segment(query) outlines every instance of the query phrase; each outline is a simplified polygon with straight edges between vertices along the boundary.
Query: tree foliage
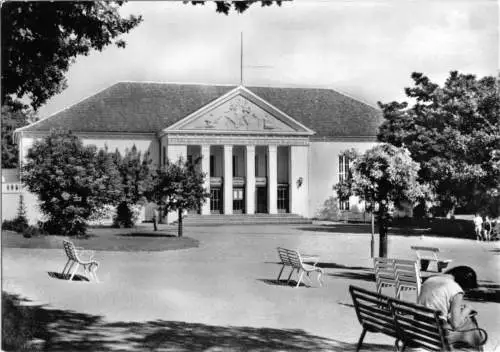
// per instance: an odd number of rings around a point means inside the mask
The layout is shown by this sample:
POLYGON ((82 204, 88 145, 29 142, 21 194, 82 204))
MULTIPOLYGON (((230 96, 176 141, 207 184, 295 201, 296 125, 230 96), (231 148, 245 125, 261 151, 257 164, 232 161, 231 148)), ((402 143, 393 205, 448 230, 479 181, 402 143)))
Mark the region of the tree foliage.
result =
POLYGON ((36 110, 50 98, 63 90, 66 86, 65 73, 78 55, 88 55, 92 49, 101 51, 105 47, 113 43, 120 47, 124 47, 125 43, 119 36, 128 32, 142 21, 141 16, 131 16, 123 19, 119 13, 119 8, 124 2, 76 1, 49 2, 41 1, 9 1, 3 3, 1 9, 2 26, 1 35, 2 44, 1 55, 2 85, 1 104, 23 106, 21 99, 28 98, 32 107, 36 110))
POLYGON ((411 106, 406 102, 379 103, 384 115, 385 121, 379 130, 378 139, 396 146, 405 146, 410 151, 412 158, 422 165, 418 175, 422 181, 430 184, 437 197, 439 208, 446 212, 453 212, 456 207, 464 207, 474 211, 486 207, 497 216, 499 204, 500 170, 495 165, 500 148, 500 102, 498 81, 493 77, 486 77, 478 79, 473 75, 454 72, 449 75, 442 88, 421 73, 413 73, 414 87, 405 89, 406 95, 415 102, 411 106))
MULTIPOLYGON (((246 0, 244 1, 214 1, 216 8, 216 12, 221 13, 228 15, 232 8, 238 13, 242 13, 248 9, 252 5, 256 3, 260 3, 262 7, 269 6, 276 4, 281 7, 282 0, 246 0)), ((206 1, 191 1, 191 4, 196 5, 205 5, 206 1)), ((188 3, 190 1, 184 1, 184 3, 188 3)))
POLYGON ((412 203, 426 195, 426 187, 417 182, 419 164, 413 161, 408 150, 387 144, 381 144, 367 151, 361 156, 354 150, 347 151, 343 154, 353 161, 350 166, 350 176, 335 186, 339 199, 344 200, 354 195, 367 203, 367 208, 376 214, 380 237, 379 255, 383 257, 387 256, 387 234, 391 218, 390 210, 391 206, 401 207, 407 202, 412 203))
POLYGON ((205 201, 209 194, 203 187, 204 179, 206 176, 199 168, 200 159, 191 162, 180 159, 176 162, 172 162, 168 160, 164 168, 157 171, 153 179, 153 187, 148 195, 148 199, 157 203, 163 213, 167 213, 173 211, 178 211, 179 216, 178 225, 178 236, 182 237, 182 214, 184 210, 198 210, 205 201))
POLYGON ((120 194, 120 181, 114 164, 110 157, 102 152, 98 152, 95 146, 84 146, 81 140, 70 132, 60 131, 53 131, 42 140, 36 141, 27 156, 27 161, 22 170, 22 181, 27 187, 29 191, 38 194, 40 210, 48 219, 45 228, 57 234, 72 236, 85 235, 88 220, 105 205, 116 202, 120 194))
POLYGON ((121 186, 120 203, 117 209, 117 215, 115 219, 115 225, 127 227, 132 227, 134 224, 132 206, 146 202, 146 195, 152 184, 152 177, 151 160, 147 154, 143 156, 137 149, 135 145, 129 150, 127 149, 124 158, 117 149, 114 155, 114 158, 121 182, 121 186))
POLYGON ((2 122, 1 120, 2 154, 2 168, 16 168, 18 165, 18 160, 19 156, 18 151, 18 147, 14 140, 13 132, 16 129, 27 125, 29 120, 32 120, 32 116, 24 111, 16 110, 9 106, 2 106, 1 113, 2 122))

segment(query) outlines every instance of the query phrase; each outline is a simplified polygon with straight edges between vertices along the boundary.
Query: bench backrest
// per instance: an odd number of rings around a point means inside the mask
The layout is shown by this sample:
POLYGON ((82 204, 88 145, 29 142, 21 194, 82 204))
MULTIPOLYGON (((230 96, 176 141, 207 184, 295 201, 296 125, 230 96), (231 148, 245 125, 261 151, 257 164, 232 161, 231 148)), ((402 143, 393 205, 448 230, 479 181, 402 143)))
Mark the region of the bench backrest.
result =
POLYGON ((294 250, 287 249, 280 247, 277 248, 280 259, 283 265, 287 265, 297 269, 302 267, 302 261, 299 252, 294 250))
POLYGON ((412 303, 403 301, 373 292, 351 285, 349 289, 352 297, 358 320, 363 327, 369 331, 374 332, 380 332, 401 340, 407 345, 438 351, 444 350, 449 352, 450 346, 444 327, 445 321, 440 318, 441 312, 437 311, 412 303))
POLYGON ((431 247, 415 246, 411 246, 411 249, 415 250, 418 259, 430 259, 434 260, 439 261, 439 258, 438 253, 440 252, 439 248, 431 247), (431 254, 427 256, 422 254, 421 252, 428 252, 431 254))
POLYGON ((390 258, 382 258, 374 257, 374 270, 376 282, 377 292, 380 293, 384 285, 396 286, 397 279, 394 264, 394 259, 390 258))
POLYGON ((63 240, 63 243, 64 249, 68 258, 72 260, 77 262, 81 262, 80 258, 78 256, 77 251, 75 245, 71 242, 67 240, 63 240))
POLYGON ((359 323, 366 329, 373 332, 380 332, 397 338, 398 335, 391 308, 389 303, 390 301, 390 297, 373 292, 351 285, 349 288, 359 323))
POLYGON ((421 281, 420 271, 416 261, 400 259, 395 259, 394 264, 397 280, 397 288, 396 297, 400 298, 401 290, 405 288, 406 289, 412 289, 416 290, 416 296, 420 295, 421 281))
POLYGON ((444 327, 445 322, 441 317, 441 312, 408 302, 399 300, 391 300, 390 304, 394 318, 395 324, 401 339, 411 346, 415 345, 429 350, 438 351, 450 351, 450 345, 445 332, 444 327))

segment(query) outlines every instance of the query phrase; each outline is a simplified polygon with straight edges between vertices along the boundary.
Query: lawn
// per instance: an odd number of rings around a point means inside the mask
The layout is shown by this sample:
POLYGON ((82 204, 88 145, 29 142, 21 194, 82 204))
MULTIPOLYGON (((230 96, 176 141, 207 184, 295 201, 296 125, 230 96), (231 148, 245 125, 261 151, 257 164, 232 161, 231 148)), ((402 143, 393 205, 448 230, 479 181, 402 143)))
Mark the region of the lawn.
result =
MULTIPOLYGON (((199 241, 189 237, 177 237, 177 227, 162 225, 158 231, 153 231, 151 224, 142 224, 130 229, 103 227, 89 228, 87 238, 70 238, 76 245, 91 250, 128 252, 147 251, 164 251, 192 248, 199 246, 199 241)), ((62 240, 68 238, 63 236, 49 235, 26 238, 21 234, 10 231, 2 231, 2 248, 27 248, 50 249, 62 249, 62 240)))

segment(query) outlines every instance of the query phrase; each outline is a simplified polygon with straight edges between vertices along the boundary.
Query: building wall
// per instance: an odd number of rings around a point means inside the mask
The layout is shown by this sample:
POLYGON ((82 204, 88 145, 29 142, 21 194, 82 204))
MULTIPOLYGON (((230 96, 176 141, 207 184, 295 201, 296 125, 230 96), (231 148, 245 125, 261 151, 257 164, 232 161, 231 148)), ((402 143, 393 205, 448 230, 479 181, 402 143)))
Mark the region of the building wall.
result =
POLYGON ((290 149, 291 154, 290 175, 290 185, 291 213, 297 214, 306 217, 310 217, 308 204, 309 198, 310 174, 308 171, 309 165, 310 151, 309 146, 291 146, 290 149))
MULTIPOLYGON (((94 145, 99 148, 103 148, 107 146, 109 151, 114 152, 117 148, 123 156, 127 149, 131 149, 135 145, 138 151, 140 151, 143 155, 148 152, 153 163, 153 167, 157 166, 159 159, 159 144, 157 140, 154 136, 134 136, 126 135, 122 136, 116 135, 111 137, 97 134, 94 136, 80 136, 84 145, 94 145)), ((26 205, 28 220, 30 224, 35 224, 42 219, 42 215, 39 210, 38 205, 37 195, 31 193, 25 189, 23 189, 24 200, 26 205)), ((2 219, 14 218, 17 213, 17 208, 19 201, 19 193, 2 193, 2 219), (9 204, 8 208, 5 204, 9 204)), ((26 159, 26 155, 37 139, 42 139, 39 137, 35 137, 23 136, 20 141, 20 156, 23 163, 26 159)), ((141 215, 140 220, 145 219, 145 209, 140 209, 141 215)), ((110 221, 106 218, 105 223, 110 221)))
MULTIPOLYGON (((328 198, 334 196, 333 186, 339 181, 339 175, 338 171, 339 165, 339 156, 342 151, 353 148, 362 153, 378 144, 376 141, 371 141, 363 142, 345 140, 347 141, 310 142, 310 152, 309 173, 310 177, 309 196, 309 217, 317 217, 325 202, 328 198)), ((358 203, 354 196, 350 201, 351 207, 351 212, 363 212, 364 206, 358 203)), ((295 162, 293 158, 291 162, 295 162)))

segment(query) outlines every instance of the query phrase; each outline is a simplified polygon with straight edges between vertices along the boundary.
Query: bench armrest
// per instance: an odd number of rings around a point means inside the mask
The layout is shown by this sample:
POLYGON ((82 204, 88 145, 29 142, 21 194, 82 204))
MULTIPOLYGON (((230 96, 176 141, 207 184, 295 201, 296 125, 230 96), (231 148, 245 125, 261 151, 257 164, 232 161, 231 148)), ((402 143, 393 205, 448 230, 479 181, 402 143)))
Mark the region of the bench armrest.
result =
POLYGON ((89 257, 91 261, 94 257, 95 251, 93 250, 82 250, 84 249, 78 251, 79 256, 80 255, 84 255, 89 257))
POLYGON ((319 261, 319 256, 317 255, 301 254, 301 258, 303 262, 312 262, 314 267, 319 261))

